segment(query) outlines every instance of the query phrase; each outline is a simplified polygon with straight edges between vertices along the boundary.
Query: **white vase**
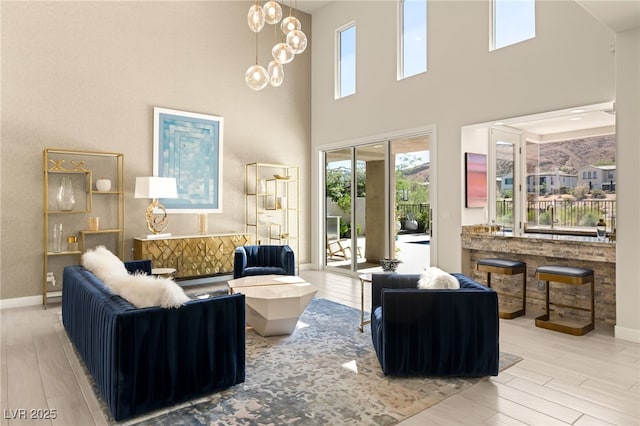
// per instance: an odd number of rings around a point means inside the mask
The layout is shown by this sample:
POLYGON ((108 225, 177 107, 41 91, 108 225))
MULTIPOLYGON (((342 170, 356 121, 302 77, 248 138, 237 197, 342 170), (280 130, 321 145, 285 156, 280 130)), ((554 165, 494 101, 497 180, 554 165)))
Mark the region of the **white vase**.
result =
POLYGON ((258 186, 257 193, 260 194, 266 194, 266 183, 265 179, 260 179, 258 182, 258 186))
POLYGON ((96 189, 101 192, 107 192, 111 190, 111 182, 109 179, 105 178, 101 178, 97 180, 96 181, 96 189))

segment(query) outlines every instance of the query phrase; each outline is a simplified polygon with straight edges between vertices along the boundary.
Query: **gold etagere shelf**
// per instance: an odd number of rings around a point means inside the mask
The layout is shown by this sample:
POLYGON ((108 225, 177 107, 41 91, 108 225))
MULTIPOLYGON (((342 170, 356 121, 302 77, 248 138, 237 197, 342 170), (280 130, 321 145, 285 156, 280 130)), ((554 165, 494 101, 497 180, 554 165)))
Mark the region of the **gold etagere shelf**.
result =
POLYGON ((246 232, 252 234, 252 239, 255 244, 288 245, 295 251, 296 265, 299 271, 299 237, 300 233, 299 216, 299 166, 265 163, 248 163, 245 169, 245 208, 246 232))
POLYGON ((50 298, 62 296, 62 273, 64 266, 80 263, 82 253, 88 248, 87 237, 113 234, 114 238, 109 241, 108 248, 124 260, 124 216, 125 208, 124 153, 45 148, 43 152, 43 231, 42 246, 43 260, 42 283, 42 302, 45 309, 50 298), (56 185, 60 186, 63 177, 69 178, 75 201, 70 208, 63 210, 56 203, 56 185), (112 183, 110 190, 100 191, 94 188, 96 177, 109 179, 112 183), (58 223, 62 225, 59 247, 54 247, 51 223, 58 223), (89 217, 101 217, 105 228, 89 229, 89 217), (53 274, 53 282, 47 279, 49 272, 53 274), (54 291, 54 285, 59 289, 54 291))

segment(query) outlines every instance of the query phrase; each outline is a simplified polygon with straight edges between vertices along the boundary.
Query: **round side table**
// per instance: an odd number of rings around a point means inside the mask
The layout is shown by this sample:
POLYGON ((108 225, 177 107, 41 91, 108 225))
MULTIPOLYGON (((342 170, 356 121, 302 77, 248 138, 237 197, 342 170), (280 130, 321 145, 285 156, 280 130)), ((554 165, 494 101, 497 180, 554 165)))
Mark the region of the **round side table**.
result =
POLYGON ((359 275, 361 286, 361 314, 359 330, 362 332, 364 331, 364 325, 371 322, 370 320, 364 320, 364 289, 365 283, 371 284, 372 280, 372 273, 365 273, 359 275))
POLYGON ((153 268, 151 272, 154 276, 166 278, 173 278, 174 273, 176 272, 176 268, 153 268))

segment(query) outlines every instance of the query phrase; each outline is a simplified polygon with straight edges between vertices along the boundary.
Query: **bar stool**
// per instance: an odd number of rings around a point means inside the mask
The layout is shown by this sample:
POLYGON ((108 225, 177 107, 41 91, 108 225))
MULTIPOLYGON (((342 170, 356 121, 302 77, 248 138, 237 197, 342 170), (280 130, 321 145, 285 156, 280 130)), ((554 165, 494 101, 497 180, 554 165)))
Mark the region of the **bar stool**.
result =
MULTIPOLYGON (((502 303, 500 305, 499 317, 505 319, 512 319, 526 314, 526 263, 512 260, 497 258, 485 258, 483 259, 478 259, 476 263, 476 270, 483 272, 487 272, 487 286, 491 288, 491 274, 495 273, 507 275, 514 275, 521 274, 523 275, 521 296, 522 300, 521 306, 517 305, 502 303)), ((498 294, 508 294, 498 292, 498 294)), ((513 296, 513 294, 508 295, 513 296)))
POLYGON ((594 329, 595 316, 594 289, 594 279, 593 270, 586 268, 550 265, 545 265, 536 268, 536 278, 545 281, 545 301, 546 313, 536 318, 535 322, 536 326, 573 335, 580 336, 594 329), (579 285, 590 283, 590 290, 591 294, 590 303, 590 308, 583 307, 550 302, 550 281, 564 284, 575 285, 579 285), (590 322, 585 324, 580 324, 574 321, 563 319, 550 320, 550 305, 584 311, 590 312, 590 322))

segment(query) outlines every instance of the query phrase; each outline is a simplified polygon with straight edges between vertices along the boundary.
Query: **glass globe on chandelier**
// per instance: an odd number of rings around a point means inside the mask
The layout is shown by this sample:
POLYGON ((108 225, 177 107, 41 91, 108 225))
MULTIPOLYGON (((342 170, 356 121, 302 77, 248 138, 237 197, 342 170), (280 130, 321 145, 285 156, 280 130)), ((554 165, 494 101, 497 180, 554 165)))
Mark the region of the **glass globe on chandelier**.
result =
POLYGON ((248 86, 250 88, 253 90, 258 91, 264 88, 269 82, 267 72, 262 66, 257 64, 248 68, 245 75, 245 79, 248 86))
POLYGON ((269 62, 268 69, 267 74, 268 72, 268 80, 270 85, 274 87, 279 87, 283 83, 284 77, 284 69, 283 65, 279 63, 274 60, 269 62))
POLYGON ((307 37, 302 31, 298 30, 292 30, 287 35, 287 43, 292 49, 295 54, 300 54, 306 49, 307 45, 307 37))
POLYGON ((250 29, 254 32, 260 32, 263 28, 265 24, 265 13, 262 7, 259 6, 256 1, 256 4, 252 5, 249 10, 248 15, 248 25, 250 29))
POLYGON ((245 81, 249 88, 253 90, 258 91, 264 88, 269 82, 267 72, 264 67, 260 66, 258 63, 258 34, 256 31, 255 36, 256 51, 255 60, 255 65, 249 67, 245 74, 245 81))
POLYGON ((271 24, 275 24, 279 22, 282 18, 282 9, 279 3, 275 1, 271 0, 266 3, 263 7, 265 14, 265 19, 266 23, 271 24))
POLYGON ((284 34, 288 34, 291 31, 296 30, 300 30, 301 28, 301 24, 299 20, 295 17, 293 16, 288 16, 287 18, 283 19, 281 25, 281 29, 284 34))
POLYGON ((287 64, 293 61, 295 55, 293 49, 289 44, 285 43, 277 43, 272 49, 272 54, 275 61, 281 64, 287 64))

